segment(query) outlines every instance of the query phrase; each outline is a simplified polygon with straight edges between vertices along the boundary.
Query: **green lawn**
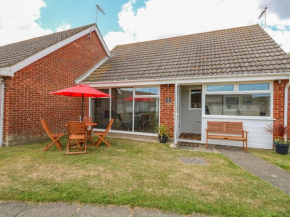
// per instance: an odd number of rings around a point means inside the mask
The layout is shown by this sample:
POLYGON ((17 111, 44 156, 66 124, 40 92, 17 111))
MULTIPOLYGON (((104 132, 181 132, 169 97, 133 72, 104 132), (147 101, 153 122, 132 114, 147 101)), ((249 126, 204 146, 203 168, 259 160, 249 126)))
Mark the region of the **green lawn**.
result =
POLYGON ((271 150, 251 150, 252 153, 269 162, 274 164, 279 167, 285 170, 290 172, 290 154, 284 155, 277 154, 275 151, 271 150))
POLYGON ((8 147, 0 148, 0 200, 11 200, 37 202, 53 202, 57 201, 102 204, 110 204, 125 205, 155 208, 165 211, 183 214, 200 213, 208 215, 221 216, 290 216, 290 196, 286 194, 240 168, 221 155, 217 154, 202 153, 171 149, 167 145, 116 139, 110 139, 113 147, 109 148, 103 145, 98 148, 91 147, 86 155, 65 156, 65 151, 58 151, 55 147, 45 152, 41 151, 47 142, 15 147, 8 147), (185 165, 179 161, 178 157, 192 157, 194 156, 202 157, 210 164, 206 165, 185 165))

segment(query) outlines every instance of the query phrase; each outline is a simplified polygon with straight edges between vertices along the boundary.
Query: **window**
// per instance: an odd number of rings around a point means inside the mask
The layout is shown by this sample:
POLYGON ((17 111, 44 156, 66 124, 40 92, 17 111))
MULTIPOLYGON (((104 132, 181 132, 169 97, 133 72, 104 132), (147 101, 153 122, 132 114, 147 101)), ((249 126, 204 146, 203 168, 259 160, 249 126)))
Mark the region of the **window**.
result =
POLYGON ((112 105, 111 112, 112 118, 115 118, 114 122, 112 126, 112 130, 131 131, 132 131, 133 105, 133 88, 112 88, 111 95, 112 93, 112 105))
POLYGON ((237 96, 225 96, 225 105, 226 109, 239 109, 239 97, 237 96))
MULTIPOLYGON (((94 122, 98 123, 96 127, 98 129, 105 129, 107 126, 109 122, 110 116, 110 98, 92 98, 92 104, 91 102, 92 110, 92 118, 94 122)), ((109 90, 107 89, 102 89, 99 91, 109 94, 109 90)))
POLYGON ((270 117, 271 105, 271 100, 270 83, 252 83, 248 84, 237 84, 215 85, 211 85, 207 86, 207 93, 205 97, 205 115, 216 115, 239 116, 263 116, 270 117), (224 91, 228 91, 227 93, 217 93, 221 90, 224 91), (232 91, 229 91, 229 86, 230 86, 232 91), (234 87, 237 85, 238 89, 234 87))
POLYGON ((157 98, 135 98, 135 107, 134 126, 135 132, 155 133, 156 128, 159 124, 159 99, 157 98))
POLYGON ((155 133, 156 126, 160 125, 159 124, 159 87, 143 87, 139 88, 129 87, 124 88, 113 88, 109 90, 101 90, 107 93, 109 93, 114 97, 110 98, 92 98, 92 111, 91 111, 94 116, 94 121, 98 123, 97 128, 104 129, 106 128, 109 122, 110 117, 115 119, 114 124, 113 122, 112 130, 134 132, 155 133))
POLYGON ((158 95, 159 93, 159 88, 157 87, 145 87, 141 88, 136 88, 135 93, 135 95, 158 95))
POLYGON ((239 91, 252 91, 265 90, 269 90, 269 83, 256 83, 254 84, 239 84, 239 91))
POLYGON ((192 109, 201 108, 202 102, 201 104, 202 100, 201 101, 202 97, 202 92, 201 88, 197 88, 199 89, 190 89, 190 108, 192 109))
POLYGON ((229 84, 225 85, 207 85, 207 92, 214 92, 229 91, 234 91, 234 85, 232 84, 229 84))

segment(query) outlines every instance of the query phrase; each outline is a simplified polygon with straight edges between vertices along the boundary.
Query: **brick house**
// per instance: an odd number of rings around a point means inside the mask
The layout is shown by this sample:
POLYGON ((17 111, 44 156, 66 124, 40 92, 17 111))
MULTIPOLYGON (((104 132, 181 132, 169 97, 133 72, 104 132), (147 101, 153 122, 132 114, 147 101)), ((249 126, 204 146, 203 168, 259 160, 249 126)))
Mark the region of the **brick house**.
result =
MULTIPOLYGON (((94 24, 52 34, 16 43, 0 47, 1 104, 0 138, 1 144, 8 145, 26 143, 30 141, 44 136, 45 133, 40 124, 41 116, 47 120, 53 131, 65 131, 65 123, 70 120, 77 120, 80 113, 80 99, 72 97, 54 96, 47 94, 50 92, 69 87, 75 85, 75 80, 101 61, 111 55, 108 50, 99 31, 94 24)), ((88 111, 88 98, 85 107, 88 111)))
MULTIPOLYGON (((244 129, 249 131, 248 147, 257 148, 272 149, 273 135, 265 131, 265 127, 270 124, 277 123, 289 124, 289 97, 288 93, 290 66, 290 59, 277 43, 258 25, 243 27, 183 36, 150 41, 117 46, 111 51, 112 55, 88 71, 77 83, 88 84, 112 95, 111 99, 91 99, 89 105, 90 114, 98 124, 97 128, 104 128, 112 116, 115 120, 111 132, 155 136, 155 127, 163 123, 168 127, 174 142, 186 142, 205 143, 205 130, 208 121, 242 121, 244 129)), ((209 143, 236 146, 241 146, 241 142, 217 140, 209 140, 209 143)))
MULTIPOLYGON (((29 52, 31 47, 38 49, 38 43, 47 46, 29 54, 20 60, 13 60, 18 57, 17 51, 26 48, 25 42, 0 47, 0 74, 3 78, 1 86, 1 98, 3 139, 5 145, 27 141, 44 135, 39 122, 40 117, 46 118, 56 131, 63 130, 66 122, 77 118, 80 113, 80 99, 48 95, 49 92, 71 86, 75 83, 88 84, 113 96, 112 98, 92 98, 86 101, 86 111, 98 124, 95 130, 105 129, 111 117, 115 119, 111 132, 129 134, 156 136, 155 127, 161 124, 166 124, 175 143, 180 142, 204 143, 207 121, 213 120, 242 121, 244 129, 249 131, 249 147, 268 149, 272 148, 273 136, 263 129, 269 124, 278 123, 289 124, 289 105, 288 94, 290 67, 290 59, 286 54, 259 25, 249 26, 177 37, 118 46, 113 49, 110 54, 97 29, 93 26, 88 26, 53 34, 43 42, 40 38, 32 39, 34 46, 29 45, 25 53, 29 52), (48 53, 38 54, 50 47, 56 47, 48 53), (64 43, 69 38, 75 39, 64 43), (32 61, 25 61, 33 56, 32 61), (54 46, 59 43, 63 46, 54 46), (12 47, 18 44, 21 47, 12 47)), ((209 140, 214 144, 241 146, 240 142, 209 140)))

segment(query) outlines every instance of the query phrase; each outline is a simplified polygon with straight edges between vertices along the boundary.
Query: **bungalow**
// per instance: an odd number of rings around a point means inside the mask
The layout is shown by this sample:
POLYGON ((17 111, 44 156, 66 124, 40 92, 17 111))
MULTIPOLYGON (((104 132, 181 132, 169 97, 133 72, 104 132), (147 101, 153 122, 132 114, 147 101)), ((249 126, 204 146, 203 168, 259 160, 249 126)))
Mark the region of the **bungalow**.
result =
MULTIPOLYGON (((76 120, 79 115, 80 100, 66 97, 48 95, 49 92, 71 86, 75 83, 88 84, 105 92, 111 94, 114 98, 92 98, 86 101, 86 112, 98 123, 96 130, 105 129, 111 117, 115 119, 111 131, 118 133, 156 136, 155 127, 161 124, 166 124, 175 143, 182 141, 187 142, 204 143, 206 139, 205 130, 208 121, 241 121, 245 130, 249 131, 249 147, 271 149, 274 136, 263 130, 268 124, 279 123, 288 124, 290 120, 288 112, 288 94, 290 67, 290 59, 286 54, 259 25, 249 26, 164 39, 117 46, 109 52, 95 24, 74 29, 0 47, 1 102, 0 139, 5 145, 24 143, 45 135, 39 121, 40 117, 46 118, 54 131, 65 130, 65 123, 70 120, 76 120)), ((241 146, 240 142, 229 141, 209 140, 214 144, 241 146)))
MULTIPOLYGON (((80 78, 76 82, 90 85, 112 95, 114 98, 100 99, 90 99, 89 106, 90 114, 98 124, 97 128, 102 129, 108 124, 110 118, 114 118, 115 122, 112 128, 111 132, 145 135, 155 135, 155 127, 164 123, 168 128, 171 136, 175 142, 186 142, 205 143, 206 139, 205 131, 208 121, 242 121, 244 129, 249 131, 248 146, 254 148, 272 149, 273 136, 264 130, 268 124, 278 123, 289 124, 288 103, 288 95, 290 64, 290 59, 277 43, 258 25, 223 30, 183 36, 117 46, 111 51, 112 55, 97 64, 80 78)), ((209 140, 210 143, 224 145, 241 146, 241 142, 216 140, 209 140)))

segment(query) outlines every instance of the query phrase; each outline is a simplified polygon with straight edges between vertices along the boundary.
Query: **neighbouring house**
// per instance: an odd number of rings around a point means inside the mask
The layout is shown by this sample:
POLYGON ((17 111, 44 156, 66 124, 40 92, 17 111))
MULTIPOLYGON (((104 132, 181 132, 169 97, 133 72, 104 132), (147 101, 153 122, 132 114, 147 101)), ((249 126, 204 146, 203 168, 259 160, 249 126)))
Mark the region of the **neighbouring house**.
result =
MULTIPOLYGON (((249 147, 268 149, 272 148, 273 136, 263 129, 269 124, 280 123, 287 125, 290 121, 288 93, 290 69, 290 59, 274 40, 258 25, 249 26, 157 40, 117 46, 110 54, 95 24, 0 47, 0 74, 3 78, 1 85, 1 134, 4 145, 17 144, 45 136, 40 124, 39 117, 46 117, 54 130, 65 130, 64 126, 67 121, 77 119, 80 113, 80 100, 75 98, 48 95, 49 92, 71 86, 75 83, 88 84, 114 96, 110 98, 92 98, 86 101, 86 111, 98 124, 96 130, 105 129, 111 117, 115 119, 111 132, 119 133, 156 136, 155 127, 163 123, 167 126, 174 141, 204 143, 207 121, 242 121, 245 130, 249 131, 249 147)), ((214 140, 209 140, 210 143, 224 145, 241 146, 241 142, 214 140)))
MULTIPOLYGON (((52 96, 47 93, 75 85, 75 80, 97 64, 111 55, 106 46, 100 33, 95 24, 85 26, 24 41, 0 47, 0 74, 1 78, 0 87, 0 144, 9 145, 25 143, 45 136, 45 133, 40 123, 41 116, 46 119, 54 132, 65 131, 65 123, 70 120, 78 120, 81 102, 79 98, 59 96, 52 96)), ((85 107, 88 112, 88 98, 85 107)))
MULTIPOLYGON (((264 130, 268 124, 279 123, 289 125, 289 96, 288 92, 290 69, 290 59, 275 41, 258 25, 242 27, 163 39, 117 46, 111 51, 112 56, 106 58, 82 76, 77 82, 90 85, 112 95, 114 98, 90 99, 89 106, 90 114, 98 124, 97 128, 104 129, 111 118, 115 119, 111 132, 145 135, 155 135, 155 127, 163 123, 167 126, 175 143, 179 141, 201 143, 205 142, 205 130, 208 121, 241 121, 245 130, 249 131, 249 147, 271 149, 273 142, 273 136, 264 130)), ((216 140, 208 140, 213 144, 241 146, 241 142, 216 140)))

